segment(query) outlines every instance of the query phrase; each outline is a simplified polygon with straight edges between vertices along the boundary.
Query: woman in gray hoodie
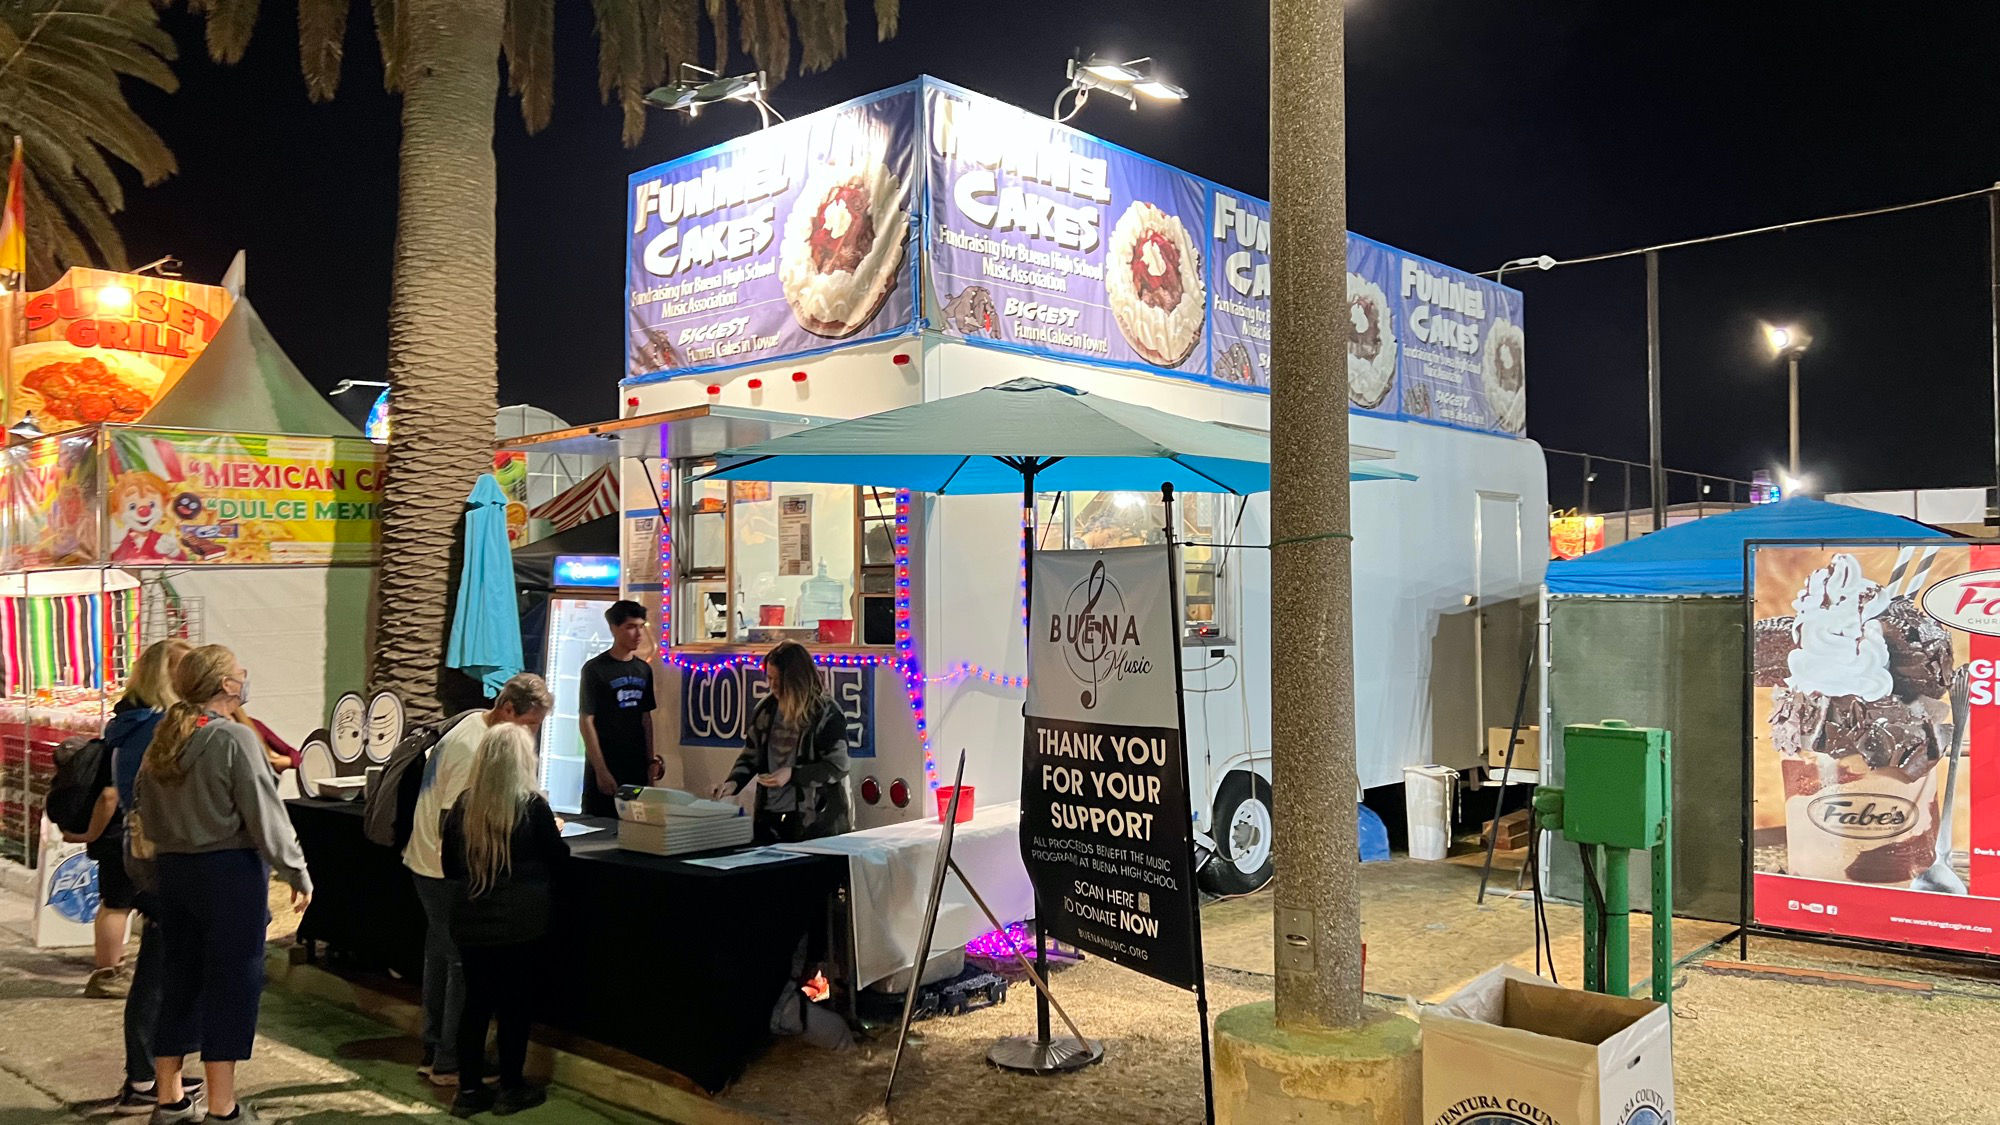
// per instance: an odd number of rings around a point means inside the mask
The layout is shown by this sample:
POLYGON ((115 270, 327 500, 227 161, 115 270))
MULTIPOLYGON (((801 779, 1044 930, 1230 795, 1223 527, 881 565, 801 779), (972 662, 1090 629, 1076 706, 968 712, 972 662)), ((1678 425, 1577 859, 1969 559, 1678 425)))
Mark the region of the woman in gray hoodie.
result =
POLYGON ((292 887, 294 908, 304 910, 313 889, 301 851, 255 730, 226 717, 249 701, 249 674, 227 647, 209 644, 186 654, 173 674, 176 701, 159 722, 135 782, 135 811, 128 823, 129 848, 140 860, 152 853, 166 963, 165 985, 154 1037, 158 1105, 151 1120, 157 1125, 206 1120, 258 1122, 259 1118, 235 1099, 235 1063, 251 1056, 261 991, 269 880, 272 869, 292 887), (199 1050, 206 1074, 205 1099, 190 1098, 180 1076, 186 1054, 199 1050))

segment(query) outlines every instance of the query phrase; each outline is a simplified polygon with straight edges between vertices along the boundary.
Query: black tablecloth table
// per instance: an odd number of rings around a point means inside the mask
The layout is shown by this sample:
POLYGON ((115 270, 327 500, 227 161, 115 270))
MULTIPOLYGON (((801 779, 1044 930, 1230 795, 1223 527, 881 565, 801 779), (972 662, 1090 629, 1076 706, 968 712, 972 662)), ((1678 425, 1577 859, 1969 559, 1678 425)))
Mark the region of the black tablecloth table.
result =
MULTIPOLYGON (((826 926, 828 898, 845 878, 844 860, 833 856, 802 856, 774 863, 723 870, 617 849, 615 821, 570 817, 606 830, 570 838, 571 858, 556 870, 556 920, 537 980, 539 1021, 547 1026, 621 1049, 669 1068, 714 1092, 733 1079, 767 1042, 771 1011, 790 978, 792 956, 800 940, 826 926)), ((363 838, 359 803, 302 799, 287 802, 315 884, 315 897, 300 926, 299 938, 419 978, 425 919, 398 855, 363 838)))

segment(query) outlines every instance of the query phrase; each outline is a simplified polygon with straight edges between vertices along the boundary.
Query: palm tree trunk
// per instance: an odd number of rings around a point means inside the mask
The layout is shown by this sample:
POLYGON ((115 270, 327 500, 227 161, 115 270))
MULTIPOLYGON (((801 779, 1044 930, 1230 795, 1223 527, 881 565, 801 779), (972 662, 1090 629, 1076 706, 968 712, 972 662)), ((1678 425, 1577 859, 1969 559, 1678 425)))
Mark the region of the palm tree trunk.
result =
POLYGON ((403 99, 399 213, 390 322, 391 439, 385 485, 372 686, 403 694, 414 717, 435 715, 446 625, 449 564, 465 498, 479 474, 491 467, 497 387, 495 287, 495 162, 492 145, 505 0, 400 0, 403 99))
POLYGON ((1280 1027, 1337 1029, 1357 1026, 1362 1020, 1349 504, 1344 91, 1343 4, 1326 0, 1271 0, 1271 148, 1273 311, 1273 620, 1287 623, 1284 649, 1273 662, 1273 808, 1278 867, 1275 924, 1279 958, 1275 994, 1276 1019, 1280 1027), (1302 943, 1310 965, 1289 969, 1282 953, 1302 943))

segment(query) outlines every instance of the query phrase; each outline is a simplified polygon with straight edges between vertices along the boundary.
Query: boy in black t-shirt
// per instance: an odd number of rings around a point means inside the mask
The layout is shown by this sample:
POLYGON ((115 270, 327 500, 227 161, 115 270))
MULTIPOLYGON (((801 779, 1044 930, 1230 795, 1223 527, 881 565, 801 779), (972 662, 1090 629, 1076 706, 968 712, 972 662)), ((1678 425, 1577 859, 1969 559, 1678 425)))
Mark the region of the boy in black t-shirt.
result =
POLYGON ((617 815, 613 796, 620 785, 648 785, 664 773, 664 765, 654 752, 652 713, 655 708, 653 667, 637 655, 646 641, 646 609, 634 601, 619 600, 604 612, 613 637, 612 648, 588 660, 581 671, 579 721, 587 759, 581 806, 585 815, 613 817, 617 815))

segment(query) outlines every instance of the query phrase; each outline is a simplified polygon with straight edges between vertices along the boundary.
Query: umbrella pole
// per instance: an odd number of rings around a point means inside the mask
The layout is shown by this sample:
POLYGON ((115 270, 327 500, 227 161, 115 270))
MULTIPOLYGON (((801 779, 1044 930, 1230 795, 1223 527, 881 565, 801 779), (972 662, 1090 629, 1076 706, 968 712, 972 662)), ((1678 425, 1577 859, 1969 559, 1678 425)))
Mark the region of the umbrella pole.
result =
MULTIPOLYGON (((1008 1037, 993 1045, 987 1055, 989 1062, 1005 1070, 1044 1074, 1078 1069, 1103 1058, 1103 1042, 1082 1038, 1072 1023, 1070 1027, 1079 1038, 1056 1040, 1051 1037, 1050 994, 1045 983, 1036 989, 1037 1033, 1033 1041, 1022 1037, 1008 1037)), ((1036 508, 1035 485, 1037 471, 1055 462, 1029 457, 1007 462, 1023 474, 1021 521, 1022 564, 1024 572, 1023 607, 1023 646, 1031 645, 1032 569, 1036 508)), ((1034 977, 1044 983, 1048 978, 1044 904, 1036 894, 1034 977)))

